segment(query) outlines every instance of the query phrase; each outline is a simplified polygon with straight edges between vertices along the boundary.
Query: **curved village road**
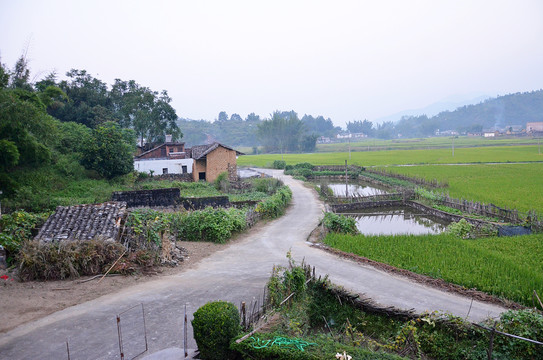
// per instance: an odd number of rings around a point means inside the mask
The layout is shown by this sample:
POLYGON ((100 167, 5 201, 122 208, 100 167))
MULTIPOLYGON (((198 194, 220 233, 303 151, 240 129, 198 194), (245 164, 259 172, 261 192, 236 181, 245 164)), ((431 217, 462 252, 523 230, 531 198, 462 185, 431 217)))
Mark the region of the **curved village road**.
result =
MULTIPOLYGON (((185 303, 189 314, 189 348, 195 348, 190 321, 195 310, 208 301, 220 299, 238 304, 242 301, 249 302, 256 297, 260 298, 274 264, 287 265, 286 253, 290 248, 297 263, 305 258, 306 263, 315 266, 318 274, 329 274, 330 280, 348 289, 372 298, 378 303, 405 309, 413 308, 417 311, 438 310, 465 317, 470 307, 470 299, 444 292, 344 259, 310 246, 306 241, 307 236, 317 225, 323 209, 314 192, 299 182, 274 170, 264 170, 286 182, 293 191, 293 203, 286 215, 263 226, 249 231, 242 240, 204 259, 194 267, 174 275, 131 287, 58 312, 36 321, 22 325, 0 337, 0 359, 67 359, 66 343, 68 339, 71 359, 120 359, 116 315, 135 305, 144 304, 147 333, 150 353, 167 348, 183 346, 183 320, 185 303)), ((143 326, 135 308, 121 318, 125 358, 131 358, 145 347, 141 332, 143 326)), ((505 309, 489 304, 474 302, 468 315, 471 321, 478 321, 489 316, 496 317, 505 309)))

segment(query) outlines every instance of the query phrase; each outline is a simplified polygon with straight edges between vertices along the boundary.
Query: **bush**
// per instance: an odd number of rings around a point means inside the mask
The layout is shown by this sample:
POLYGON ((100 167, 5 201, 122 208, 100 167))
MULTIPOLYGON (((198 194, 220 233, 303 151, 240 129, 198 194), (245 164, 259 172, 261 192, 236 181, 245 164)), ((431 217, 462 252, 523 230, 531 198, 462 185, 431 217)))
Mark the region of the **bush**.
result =
POLYGON ((337 233, 350 234, 355 235, 359 233, 359 232, 356 226, 356 219, 335 213, 327 212, 324 217, 322 221, 325 227, 330 231, 337 233))
MULTIPOLYGON (((535 340, 541 341, 543 338, 543 315, 536 310, 530 309, 524 310, 510 310, 502 314, 499 322, 497 326, 497 330, 535 340)), ((507 354, 513 359, 519 358, 539 359, 543 359, 543 351, 541 351, 541 346, 526 341, 513 339, 503 336, 498 336, 494 339, 499 350, 507 354)))
POLYGON ((468 238, 470 237, 472 232, 473 232, 474 226, 466 221, 465 219, 461 219, 460 221, 451 223, 447 228, 447 232, 455 236, 462 238, 468 238))
POLYGON ((286 165, 286 162, 282 160, 274 160, 272 166, 275 169, 285 169, 286 165))
POLYGON ((219 360, 233 358, 233 352, 229 350, 230 342, 241 332, 240 319, 238 309, 231 303, 223 301, 210 302, 198 309, 194 314, 194 318, 192 322, 194 337, 196 342, 202 359, 219 360))
POLYGON ((315 166, 310 163, 306 162, 302 163, 298 163, 294 165, 294 168, 299 169, 307 169, 312 170, 314 167, 315 166))
POLYGON ((224 172, 220 173, 217 177, 214 183, 215 188, 219 191, 224 191, 222 192, 228 191, 230 186, 228 176, 228 172, 224 172))
POLYGON ((30 213, 23 211, 18 211, 11 214, 5 214, 0 219, 0 243, 7 251, 7 263, 12 265, 24 241, 28 241, 32 239, 33 235, 32 231, 37 227, 42 225, 49 215, 48 213, 36 214, 30 213))
POLYGON ((283 214, 290 201, 292 197, 292 192, 288 186, 282 186, 276 193, 270 197, 264 200, 257 205, 255 211, 261 214, 265 218, 276 218, 283 214))
POLYGON ((282 181, 279 180, 275 178, 256 178, 250 180, 253 186, 255 191, 261 192, 270 195, 274 194, 283 184, 282 181))
POLYGON ((245 212, 236 208, 222 209, 216 209, 208 207, 203 210, 193 211, 178 217, 172 218, 171 232, 180 240, 193 241, 208 241, 218 243, 225 243, 231 236, 233 232, 241 231, 246 228, 246 223, 245 212))

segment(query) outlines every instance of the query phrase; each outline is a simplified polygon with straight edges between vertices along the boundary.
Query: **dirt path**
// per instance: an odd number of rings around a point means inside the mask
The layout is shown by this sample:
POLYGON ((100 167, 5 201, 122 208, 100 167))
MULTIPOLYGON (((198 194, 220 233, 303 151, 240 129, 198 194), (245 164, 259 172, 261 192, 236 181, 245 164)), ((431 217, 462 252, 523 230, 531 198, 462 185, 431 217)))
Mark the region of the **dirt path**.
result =
MULTIPOLYGON (((315 266, 319 275, 329 274, 331 281, 351 291, 370 297, 380 304, 420 312, 437 310, 464 317, 477 321, 489 316, 498 316, 504 309, 494 305, 480 302, 415 283, 403 277, 392 275, 369 266, 350 261, 311 246, 305 241, 322 216, 323 206, 317 199, 314 191, 307 188, 300 182, 270 170, 273 175, 284 179, 293 191, 293 203, 285 216, 252 229, 242 236, 233 244, 227 245, 194 265, 174 274, 131 286, 84 303, 64 309, 41 319, 20 326, 0 336, 0 358, 19 359, 44 358, 66 358, 66 340, 70 345, 71 359, 119 359, 119 348, 115 315, 135 305, 144 304, 149 353, 174 346, 182 347, 183 332, 182 328, 185 304, 189 317, 199 307, 209 301, 220 299, 237 304, 241 301, 249 302, 262 296, 264 286, 274 265, 286 265, 286 253, 290 250, 297 262, 304 261, 315 266)), ((142 349, 141 320, 136 316, 124 319, 125 356, 131 357, 142 349)), ((195 348, 189 321, 189 347, 195 348)))

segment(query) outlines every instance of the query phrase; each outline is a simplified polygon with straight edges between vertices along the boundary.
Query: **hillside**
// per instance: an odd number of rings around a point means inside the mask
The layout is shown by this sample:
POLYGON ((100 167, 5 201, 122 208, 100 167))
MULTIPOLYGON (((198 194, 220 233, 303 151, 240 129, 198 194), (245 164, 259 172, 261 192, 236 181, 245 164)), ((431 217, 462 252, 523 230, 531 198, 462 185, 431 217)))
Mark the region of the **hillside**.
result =
POLYGON ((433 117, 428 117, 424 115, 412 117, 405 117, 395 124, 395 131, 405 137, 416 137, 433 135, 436 130, 455 130, 459 132, 479 132, 483 130, 498 130, 507 129, 511 126, 518 125, 525 129, 526 122, 543 121, 543 90, 511 94, 489 99, 478 104, 463 106, 453 111, 444 111, 433 117))

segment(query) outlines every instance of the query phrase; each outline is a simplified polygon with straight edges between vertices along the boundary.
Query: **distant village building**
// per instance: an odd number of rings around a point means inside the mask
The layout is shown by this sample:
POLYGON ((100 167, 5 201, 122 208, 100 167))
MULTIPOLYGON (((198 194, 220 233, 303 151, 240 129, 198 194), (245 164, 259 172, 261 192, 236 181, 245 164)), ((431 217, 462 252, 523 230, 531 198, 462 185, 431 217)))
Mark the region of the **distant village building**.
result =
POLYGON ((320 137, 316 139, 318 140, 316 142, 319 144, 331 143, 331 141, 330 137, 328 137, 320 136, 320 137))
POLYGON ((367 136, 366 134, 362 133, 346 133, 342 134, 337 134, 336 137, 338 139, 343 139, 360 138, 366 138, 367 136))
POLYGON ((181 142, 172 142, 170 141, 137 155, 134 160, 134 169, 139 172, 150 173, 157 175, 174 174, 191 174, 194 181, 204 180, 210 182, 214 181, 221 172, 228 172, 230 180, 235 180, 237 176, 237 156, 244 154, 217 142, 206 145, 197 145, 190 148, 185 148, 185 143, 181 142))
POLYGON ((533 132, 543 132, 543 122, 528 122, 526 125, 526 132, 530 133, 533 132))
POLYGON ((453 130, 446 130, 440 131, 438 128, 435 132, 435 135, 438 136, 457 136, 459 133, 457 131, 453 130))

